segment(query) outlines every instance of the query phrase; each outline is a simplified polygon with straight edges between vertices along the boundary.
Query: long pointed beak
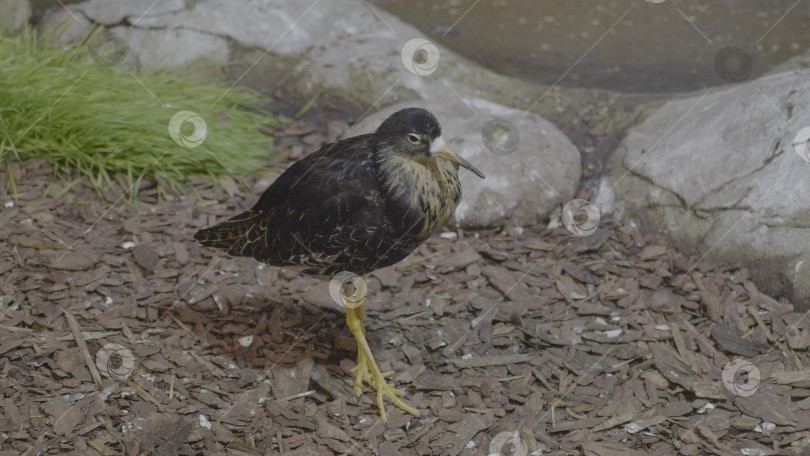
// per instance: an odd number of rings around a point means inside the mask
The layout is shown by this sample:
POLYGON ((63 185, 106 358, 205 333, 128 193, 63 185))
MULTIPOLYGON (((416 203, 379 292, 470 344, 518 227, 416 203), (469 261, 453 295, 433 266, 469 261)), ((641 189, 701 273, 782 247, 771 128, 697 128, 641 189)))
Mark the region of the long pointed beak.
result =
POLYGON ((441 137, 439 137, 434 142, 431 149, 432 156, 446 160, 465 168, 472 172, 481 178, 485 178, 485 175, 466 160, 452 152, 450 148, 446 145, 441 137))

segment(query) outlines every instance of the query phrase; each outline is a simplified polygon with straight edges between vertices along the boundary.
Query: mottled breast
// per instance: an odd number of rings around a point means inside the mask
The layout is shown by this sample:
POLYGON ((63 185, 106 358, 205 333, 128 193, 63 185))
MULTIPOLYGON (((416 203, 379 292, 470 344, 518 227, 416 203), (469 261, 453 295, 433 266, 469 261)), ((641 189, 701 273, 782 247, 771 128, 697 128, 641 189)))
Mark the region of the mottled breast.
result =
POLYGON ((393 227, 408 237, 413 242, 417 244, 425 240, 451 220, 461 197, 461 187, 459 182, 457 165, 444 160, 431 157, 418 162, 411 159, 395 156, 379 157, 379 178, 386 201, 386 212, 393 227))

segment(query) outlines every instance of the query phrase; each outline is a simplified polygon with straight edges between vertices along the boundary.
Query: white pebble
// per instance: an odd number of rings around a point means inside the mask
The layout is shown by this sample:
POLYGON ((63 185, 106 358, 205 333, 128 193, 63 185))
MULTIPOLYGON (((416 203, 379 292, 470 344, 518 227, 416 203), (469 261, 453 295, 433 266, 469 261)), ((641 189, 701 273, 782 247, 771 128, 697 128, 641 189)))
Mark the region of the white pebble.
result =
POLYGON ((629 433, 630 434, 634 434, 638 433, 641 429, 641 427, 638 423, 634 422, 633 422, 626 424, 624 427, 625 431, 629 433))
POLYGON ((200 426, 210 430, 212 426, 210 421, 208 420, 206 416, 201 414, 200 416, 199 414, 199 422, 200 426))
POLYGON ((99 397, 103 403, 104 402, 110 397, 110 396, 113 392, 115 388, 115 384, 110 384, 98 393, 99 397))
POLYGON ((613 330, 603 331, 603 335, 608 338, 613 338, 617 337, 622 334, 622 330, 623 329, 619 328, 613 330))
POLYGON ((250 335, 242 337, 237 341, 244 347, 248 347, 252 344, 254 339, 253 335, 250 335))
POLYGON ((128 242, 125 242, 120 246, 124 249, 129 249, 133 248, 136 244, 135 243, 131 241, 126 241, 128 242))
POLYGON ((764 456, 767 454, 764 450, 756 448, 743 448, 739 450, 743 455, 750 456, 764 456))
POLYGON ((4 207, 7 208, 12 208, 14 207, 14 203, 13 201, 9 201, 5 203, 4 202, 4 207))
POLYGON ((455 232, 442 232, 440 235, 441 238, 446 239, 456 239, 457 237, 457 233, 455 232))
POLYGON ((710 403, 707 403, 698 410, 697 413, 700 414, 706 413, 706 412, 715 408, 714 404, 710 403))
POLYGON ((665 324, 658 324, 660 325, 656 325, 655 328, 657 330, 665 331, 669 331, 671 329, 669 325, 665 324))

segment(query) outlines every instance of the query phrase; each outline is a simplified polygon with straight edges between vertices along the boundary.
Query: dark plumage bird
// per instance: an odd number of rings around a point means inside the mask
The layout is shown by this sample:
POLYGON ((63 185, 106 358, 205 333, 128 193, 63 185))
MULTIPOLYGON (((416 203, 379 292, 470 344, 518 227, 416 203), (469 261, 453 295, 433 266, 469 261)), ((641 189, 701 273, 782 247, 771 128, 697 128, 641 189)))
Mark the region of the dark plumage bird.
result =
MULTIPOLYGON (((457 168, 462 166, 483 178, 483 174, 468 162, 451 152, 444 142, 437 118, 424 109, 408 108, 397 112, 386 119, 373 134, 360 135, 327 145, 289 167, 265 192, 251 209, 215 226, 198 231, 193 237, 204 246, 216 248, 236 256, 248 256, 275 266, 282 266, 320 277, 332 277, 337 273, 364 275, 400 261, 451 219, 462 195, 457 168)), ((363 325, 365 284, 361 281, 358 289, 347 295, 347 322, 358 343, 358 364, 356 368, 355 390, 361 395, 363 381, 377 389, 377 401, 384 422, 386 417, 382 396, 387 396, 400 408, 416 415, 418 411, 399 400, 402 393, 387 382, 375 363, 366 339, 363 325)))

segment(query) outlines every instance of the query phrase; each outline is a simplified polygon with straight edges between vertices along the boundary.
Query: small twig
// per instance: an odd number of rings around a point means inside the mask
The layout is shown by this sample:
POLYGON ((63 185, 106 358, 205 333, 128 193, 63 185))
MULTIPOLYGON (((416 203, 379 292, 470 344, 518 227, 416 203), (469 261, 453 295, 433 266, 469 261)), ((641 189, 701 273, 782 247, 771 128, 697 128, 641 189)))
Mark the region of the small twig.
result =
POLYGON ((136 342, 134 335, 128 326, 127 326, 125 322, 122 322, 122 332, 127 339, 128 339, 130 343, 134 345, 136 342))
MULTIPOLYGON (((119 332, 115 331, 108 331, 104 332, 98 331, 91 331, 87 332, 83 331, 81 333, 82 337, 85 341, 90 340, 100 339, 119 334, 119 332)), ((76 336, 66 335, 55 338, 56 341, 67 341, 75 338, 76 336)))
POLYGON ((285 452, 285 448, 284 442, 285 443, 282 435, 280 431, 279 430, 276 434, 276 436, 277 442, 279 446, 279 451, 284 452, 285 452))
POLYGON ((97 369, 88 349, 80 327, 78 323, 72 315, 64 308, 60 307, 60 309, 64 314, 77 345, 82 353, 86 364, 99 391, 103 389, 103 384, 100 373, 97 369))
POLYGON ((776 343, 776 340, 770 330, 765 324, 757 312, 753 307, 748 307, 748 311, 759 326, 764 332, 769 341, 776 343))
POLYGON ((212 374, 221 378, 228 376, 224 371, 207 360, 203 357, 197 354, 193 350, 189 350, 189 353, 196 361, 205 366, 210 370, 212 374))
MULTIPOLYGON (((13 332, 33 332, 33 329, 21 327, 2 325, 0 325, 0 329, 1 329, 13 332)), ((2 315, 0 315, 0 319, 2 319, 2 315)))
POLYGON ((42 447, 45 436, 45 433, 42 433, 37 439, 32 446, 31 446, 20 456, 29 456, 38 454, 42 451, 42 447))
POLYGON ((158 410, 162 411, 164 406, 155 399, 146 391, 138 385, 131 379, 127 379, 127 385, 133 388, 138 395, 143 399, 151 402, 157 406, 158 410))
POLYGON ((193 332, 192 332, 190 328, 173 315, 168 315, 171 317, 173 321, 178 324, 179 327, 185 331, 195 339, 200 342, 200 338, 193 332))
POLYGON ((303 392, 301 393, 286 397, 282 399, 283 402, 287 402, 291 400, 303 397, 309 396, 315 393, 314 389, 309 391, 303 392))
POLYGON ((118 443, 122 448, 126 448, 119 433, 115 430, 110 419, 107 417, 103 417, 102 421, 105 428, 108 432, 118 443))

